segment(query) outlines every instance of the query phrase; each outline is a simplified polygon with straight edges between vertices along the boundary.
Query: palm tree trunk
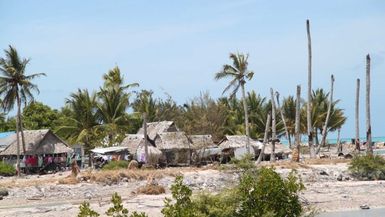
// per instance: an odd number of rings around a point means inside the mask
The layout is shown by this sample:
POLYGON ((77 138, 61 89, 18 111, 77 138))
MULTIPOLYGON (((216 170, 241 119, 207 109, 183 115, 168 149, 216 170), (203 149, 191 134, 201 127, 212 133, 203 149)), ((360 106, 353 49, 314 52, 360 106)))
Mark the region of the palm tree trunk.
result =
POLYGON ((264 136, 263 145, 261 149, 261 151, 259 155, 256 163, 259 164, 262 160, 264 157, 264 153, 265 147, 268 142, 268 137, 270 126, 270 124, 271 116, 270 111, 267 116, 267 118, 265 128, 265 132, 264 136))
MULTIPOLYGON (((327 127, 329 122, 331 110, 332 105, 333 101, 334 82, 335 80, 333 74, 332 76, 331 74, 331 83, 330 98, 328 104, 328 108, 325 122, 323 127, 321 143, 321 146, 325 146, 326 142, 327 131, 327 127)), ((318 154, 320 150, 320 145, 317 150, 317 154, 318 154)))
POLYGON ((16 147, 17 155, 16 165, 17 173, 18 178, 20 175, 20 146, 19 129, 19 117, 17 117, 16 120, 16 139, 17 149, 16 147))
POLYGON ((315 150, 313 144, 313 133, 311 115, 312 102, 312 98, 311 94, 312 88, 311 84, 312 82, 312 56, 311 41, 310 28, 310 24, 309 20, 307 20, 306 25, 307 29, 308 47, 308 96, 307 115, 307 125, 308 139, 308 143, 310 151, 310 157, 314 159, 316 155, 315 150))
POLYGON ((279 93, 277 90, 276 94, 277 102, 277 106, 279 110, 283 124, 284 124, 284 127, 287 140, 288 138, 289 148, 292 148, 291 140, 287 126, 286 122, 282 109, 280 105, 279 97, 279 93))
POLYGON ((300 103, 301 87, 302 86, 298 85, 296 95, 297 93, 296 100, 296 105, 295 124, 295 144, 296 148, 294 150, 293 148, 292 160, 296 162, 299 162, 300 156, 300 103))
POLYGON ((367 142, 367 153, 369 154, 373 154, 372 143, 371 127, 370 108, 370 58, 369 53, 366 57, 366 124, 367 132, 366 130, 367 142))
POLYGON ((246 136, 247 137, 246 144, 247 154, 250 154, 250 136, 249 129, 248 114, 247 107, 246 96, 245 91, 244 82, 241 83, 242 92, 243 104, 245 116, 245 120, 246 136))
POLYGON ((359 134, 359 101, 360 83, 360 79, 357 79, 356 93, 355 108, 355 129, 356 131, 355 140, 356 149, 359 153, 360 149, 359 134))
POLYGON ((314 133, 315 131, 314 135, 315 139, 315 144, 317 148, 320 144, 319 141, 318 132, 318 128, 316 127, 314 127, 314 133))
POLYGON ((276 116, 275 105, 274 92, 272 88, 270 89, 271 95, 272 113, 272 147, 270 160, 271 162, 275 162, 275 150, 276 132, 276 116))
POLYGON ((340 134, 341 128, 338 128, 337 141, 337 143, 338 151, 336 152, 341 153, 342 153, 343 149, 342 151, 342 145, 340 139, 340 134))
POLYGON ((147 164, 149 160, 148 151, 148 147, 147 132, 147 114, 145 111, 143 114, 143 123, 144 135, 145 151, 145 163, 147 164))
POLYGON ((25 139, 23 130, 23 126, 22 117, 20 113, 19 124, 19 128, 20 126, 19 130, 20 128, 21 138, 23 151, 23 155, 25 155, 26 151, 25 139))

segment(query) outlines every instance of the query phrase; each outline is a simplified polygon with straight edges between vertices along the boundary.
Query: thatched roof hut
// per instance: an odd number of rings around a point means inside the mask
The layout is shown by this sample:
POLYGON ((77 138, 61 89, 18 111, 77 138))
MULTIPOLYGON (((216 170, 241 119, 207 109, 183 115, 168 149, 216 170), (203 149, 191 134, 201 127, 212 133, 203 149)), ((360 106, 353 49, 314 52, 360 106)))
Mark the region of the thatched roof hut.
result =
MULTIPOLYGON (((153 122, 147 123, 147 134, 149 139, 151 140, 155 140, 155 138, 158 134, 166 132, 175 132, 179 131, 173 121, 162 121, 160 122, 153 122)), ((142 135, 144 134, 144 130, 142 126, 137 133, 142 135)))
POLYGON ((166 132, 164 133, 160 133, 156 136, 155 141, 155 146, 160 150, 161 150, 164 156, 166 165, 185 165, 190 164, 191 160, 191 144, 184 132, 166 132))
POLYGON ((130 154, 134 155, 136 152, 140 144, 144 144, 144 135, 142 134, 126 134, 126 136, 123 141, 122 140, 121 146, 128 147, 128 150, 130 154))
MULTIPOLYGON (((224 139, 219 143, 219 147, 223 149, 233 149, 238 148, 245 147, 247 143, 247 137, 244 135, 226 135, 224 139)), ((258 141, 251 138, 249 139, 251 147, 255 148, 256 149, 260 149, 261 146, 262 148, 262 143, 258 141)))
MULTIPOLYGON (((287 147, 284 145, 280 143, 275 143, 275 152, 276 154, 280 154, 287 155, 291 153, 291 150, 287 147)), ((267 143, 265 147, 264 154, 268 155, 271 154, 272 150, 272 145, 271 143, 267 143)))
POLYGON ((189 135, 188 137, 191 143, 191 149, 195 150, 199 150, 200 149, 212 147, 214 146, 214 141, 213 143, 212 136, 210 135, 189 135))
MULTIPOLYGON (((55 154, 72 152, 73 150, 69 147, 67 143, 54 134, 51 130, 29 130, 23 131, 24 133, 26 149, 26 153, 23 152, 22 144, 20 139, 20 155, 25 155, 48 154, 55 154)), ((5 149, 0 152, 0 156, 11 156, 17 155, 17 147, 16 134, 12 134, 9 139, 9 143, 5 149)))

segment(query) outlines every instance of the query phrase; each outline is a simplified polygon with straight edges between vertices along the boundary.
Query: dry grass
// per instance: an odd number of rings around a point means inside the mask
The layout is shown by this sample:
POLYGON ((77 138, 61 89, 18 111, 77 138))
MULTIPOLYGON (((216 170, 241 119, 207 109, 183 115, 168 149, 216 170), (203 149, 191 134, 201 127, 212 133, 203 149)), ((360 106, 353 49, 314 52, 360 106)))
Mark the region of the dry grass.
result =
POLYGON ((277 161, 274 163, 267 162, 265 166, 274 166, 275 168, 288 169, 299 169, 301 168, 306 169, 310 168, 310 166, 306 164, 300 162, 284 161, 277 161))
POLYGON ((121 179, 126 178, 134 180, 145 180, 149 177, 153 177, 157 179, 167 176, 175 177, 181 173, 181 168, 167 168, 165 169, 157 169, 159 170, 151 169, 143 169, 133 170, 123 169, 119 170, 99 171, 87 171, 80 174, 80 178, 86 180, 90 180, 94 182, 101 183, 108 183, 112 184, 114 183, 118 183, 121 179))
POLYGON ((69 176, 68 176, 64 178, 59 180, 58 183, 61 184, 75 184, 79 183, 79 181, 75 176, 71 175, 69 176))
POLYGON ((316 165, 331 164, 344 163, 348 163, 352 160, 348 159, 331 158, 319 158, 317 159, 305 159, 305 163, 311 165, 316 165))
POLYGON ((163 186, 159 185, 146 185, 137 189, 137 193, 141 194, 154 195, 164 194, 165 192, 165 188, 163 186))

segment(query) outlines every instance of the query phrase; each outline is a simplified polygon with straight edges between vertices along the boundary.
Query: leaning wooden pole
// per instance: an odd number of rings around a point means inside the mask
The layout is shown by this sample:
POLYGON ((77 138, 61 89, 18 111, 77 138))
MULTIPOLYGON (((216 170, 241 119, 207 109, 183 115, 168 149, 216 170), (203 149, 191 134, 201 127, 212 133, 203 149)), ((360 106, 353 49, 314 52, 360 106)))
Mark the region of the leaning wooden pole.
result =
POLYGON ((360 87, 360 79, 357 79, 356 91, 355 108, 355 143, 356 149, 359 153, 360 149, 359 132, 359 105, 360 87))
POLYGON ((370 59, 371 61, 369 53, 366 57, 366 132, 367 142, 367 153, 369 154, 373 154, 372 141, 371 119, 370 114, 370 59))
POLYGON ((271 113, 269 112, 267 116, 267 118, 265 128, 264 138, 263 143, 260 154, 259 155, 257 160, 257 164, 259 164, 262 160, 264 158, 264 154, 265 146, 267 145, 268 141, 268 136, 270 127, 271 113))
POLYGON ((282 108, 280 104, 279 96, 279 92, 277 91, 276 90, 277 105, 277 109, 278 107, 281 117, 282 121, 284 125, 285 132, 287 140, 288 140, 289 148, 292 148, 291 140, 289 132, 287 126, 284 114, 283 113, 282 108))
POLYGON ((328 126, 330 117, 331 109, 333 101, 334 84, 335 78, 334 80, 334 75, 331 75, 331 87, 329 95, 330 99, 329 97, 328 108, 326 118, 323 128, 322 133, 321 145, 318 146, 317 150, 317 154, 319 153, 321 146, 325 146, 326 145, 327 127, 328 126))
POLYGON ((310 157, 314 159, 316 155, 315 150, 313 144, 313 130, 311 117, 312 101, 312 94, 311 96, 312 88, 312 84, 311 86, 312 80, 312 53, 311 42, 310 27, 310 23, 308 19, 306 22, 307 31, 308 45, 308 87, 307 92, 308 98, 307 96, 308 101, 307 108, 307 125, 308 143, 310 151, 310 157))
POLYGON ((270 89, 271 95, 272 113, 272 145, 270 161, 273 162, 275 162, 275 142, 277 138, 276 137, 276 109, 274 96, 274 92, 272 88, 270 89))
POLYGON ((148 141, 147 137, 148 139, 147 132, 147 114, 145 113, 143 113, 143 123, 144 135, 145 151, 145 162, 147 165, 149 161, 148 148, 148 141))
POLYGON ((293 149, 292 160, 296 162, 299 162, 300 156, 300 104, 301 86, 299 85, 297 86, 296 97, 296 105, 295 124, 295 146, 297 146, 293 149))

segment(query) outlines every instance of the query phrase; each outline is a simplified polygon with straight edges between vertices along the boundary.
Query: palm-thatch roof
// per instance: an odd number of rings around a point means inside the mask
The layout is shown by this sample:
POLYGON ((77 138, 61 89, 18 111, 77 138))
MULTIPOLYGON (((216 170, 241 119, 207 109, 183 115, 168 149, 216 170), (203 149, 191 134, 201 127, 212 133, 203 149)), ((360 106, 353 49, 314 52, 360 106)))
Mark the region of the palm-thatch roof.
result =
POLYGON ((186 135, 184 132, 163 132, 165 133, 160 133, 156 136, 155 141, 155 145, 158 149, 162 150, 181 149, 189 149, 191 148, 191 144, 186 135))
MULTIPOLYGON (((157 135, 158 134, 166 132, 174 132, 178 131, 178 130, 174 122, 172 121, 163 121, 159 122, 153 122, 147 123, 147 134, 149 139, 151 140, 155 140, 155 138, 157 135)), ((138 134, 144 134, 144 131, 143 126, 142 129, 141 127, 137 133, 138 134)))
POLYGON ((129 153, 134 154, 136 153, 138 148, 140 144, 144 144, 144 135, 142 134, 126 134, 126 136, 123 141, 122 140, 121 146, 128 147, 128 149, 129 153))
MULTIPOLYGON (((245 147, 247 143, 247 137, 244 135, 226 135, 224 139, 219 143, 219 147, 223 149, 245 147)), ((258 141, 251 138, 249 139, 250 143, 250 146, 259 149, 261 146, 262 148, 262 143, 258 141)))
MULTIPOLYGON (((46 130, 29 130, 23 131, 24 133, 26 149, 26 153, 23 152, 22 144, 20 138, 20 154, 23 155, 47 154, 55 154, 72 152, 73 150, 68 146, 69 145, 57 136, 50 130, 44 129, 46 130)), ((9 139, 9 143, 7 147, 0 153, 0 155, 4 156, 11 155, 17 155, 17 147, 16 134, 12 134, 9 139)))
POLYGON ((210 135, 189 135, 188 137, 191 142, 191 149, 197 150, 199 149, 206 148, 214 146, 214 141, 213 143, 212 136, 210 135))
MULTIPOLYGON (((291 152, 291 150, 287 147, 284 145, 280 143, 275 143, 275 153, 278 154, 290 154, 291 152)), ((271 143, 267 143, 265 147, 264 154, 271 154, 272 150, 272 145, 271 143)))

